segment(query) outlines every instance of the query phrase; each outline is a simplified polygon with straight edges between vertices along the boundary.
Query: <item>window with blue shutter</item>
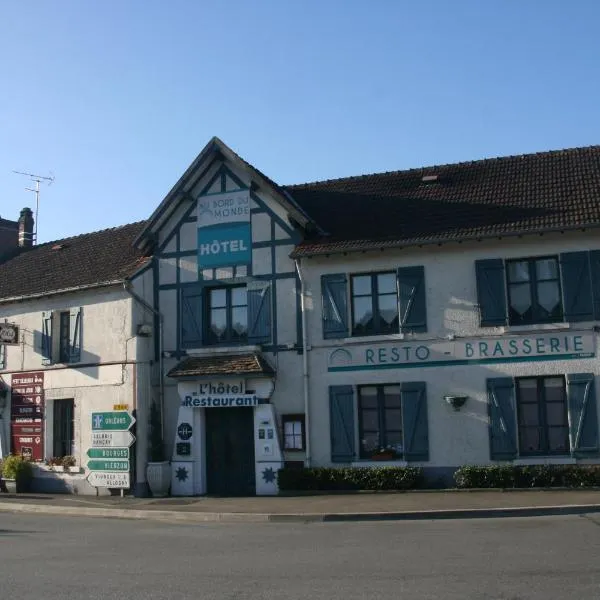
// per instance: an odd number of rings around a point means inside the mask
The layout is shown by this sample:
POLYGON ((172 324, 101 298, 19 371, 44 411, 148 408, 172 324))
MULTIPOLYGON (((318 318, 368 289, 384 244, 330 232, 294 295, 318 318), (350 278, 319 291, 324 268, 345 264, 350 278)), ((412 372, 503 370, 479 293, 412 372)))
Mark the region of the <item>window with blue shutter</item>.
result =
POLYGON ((79 362, 81 359, 81 347, 82 325, 82 309, 79 307, 70 310, 69 329, 69 362, 79 362))
POLYGON ((426 386, 426 382, 403 382, 400 387, 403 428, 404 458, 408 461, 427 461, 429 457, 428 426, 428 420, 426 386))
POLYGON ((594 250, 589 253, 590 259, 590 265, 594 311, 594 320, 600 320, 600 250, 594 250))
POLYGON ((181 343, 184 348, 198 347, 202 345, 202 299, 203 289, 201 285, 182 286, 181 293, 181 321, 180 325, 181 331, 181 343))
POLYGON ((330 412, 330 424, 331 458, 331 462, 350 462, 355 459, 356 454, 355 449, 355 412, 353 387, 348 385, 330 386, 329 390, 330 412))
POLYGON ((488 409, 489 421, 490 456, 492 460, 510 460, 517 457, 515 401, 515 386, 512 378, 493 378, 487 380, 488 409))
POLYGON ((562 280, 562 287, 564 314, 564 321, 571 322, 590 321, 594 319, 594 303, 592 293, 592 283, 589 252, 576 252, 564 253, 560 255, 560 265, 562 280))
POLYGON ((272 310, 271 306, 272 302, 271 286, 269 282, 254 282, 248 288, 247 292, 248 312, 248 342, 252 344, 267 344, 271 341, 272 335, 272 310))
POLYGON ((498 326, 505 325, 507 321, 505 280, 504 264, 502 259, 487 259, 475 261, 476 273, 477 297, 479 306, 481 322, 481 327, 492 326, 498 326))
POLYGON ((422 266, 399 268, 397 272, 399 315, 400 332, 427 332, 427 326, 426 295, 424 269, 422 266))
POLYGON ((577 457, 596 456, 599 450, 598 431, 598 422, 595 389, 595 376, 591 373, 584 373, 567 375, 567 398, 569 414, 569 435, 572 455, 577 457))
POLYGON ((332 339, 348 337, 349 333, 348 320, 348 302, 347 279, 346 274, 334 274, 321 276, 323 335, 324 339, 332 339))
POLYGON ((53 316, 51 311, 42 313, 41 336, 41 344, 42 364, 47 365, 52 364, 52 350, 53 346, 52 339, 52 326, 53 316))

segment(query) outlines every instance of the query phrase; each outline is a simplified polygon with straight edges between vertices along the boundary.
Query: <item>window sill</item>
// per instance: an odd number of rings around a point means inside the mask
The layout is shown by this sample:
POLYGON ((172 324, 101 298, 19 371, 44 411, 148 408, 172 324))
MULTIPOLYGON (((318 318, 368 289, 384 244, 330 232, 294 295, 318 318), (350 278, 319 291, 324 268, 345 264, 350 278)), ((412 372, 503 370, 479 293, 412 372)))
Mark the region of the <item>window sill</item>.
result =
POLYGON ((205 346, 197 348, 188 348, 185 350, 188 355, 198 356, 220 354, 246 352, 257 352, 261 351, 261 346, 254 345, 220 346, 217 345, 213 346, 205 346))
POLYGON ((365 459, 363 460, 354 461, 350 464, 353 467, 407 467, 408 465, 407 461, 403 460, 371 460, 365 459))
POLYGON ((545 323, 526 325, 514 325, 504 326, 500 328, 502 333, 524 333, 540 331, 545 331, 568 330, 571 324, 566 322, 558 322, 556 323, 545 323))
POLYGON ((538 457, 531 457, 515 459, 512 464, 517 466, 540 465, 572 465, 577 464, 577 460, 571 456, 557 457, 540 456, 538 457))

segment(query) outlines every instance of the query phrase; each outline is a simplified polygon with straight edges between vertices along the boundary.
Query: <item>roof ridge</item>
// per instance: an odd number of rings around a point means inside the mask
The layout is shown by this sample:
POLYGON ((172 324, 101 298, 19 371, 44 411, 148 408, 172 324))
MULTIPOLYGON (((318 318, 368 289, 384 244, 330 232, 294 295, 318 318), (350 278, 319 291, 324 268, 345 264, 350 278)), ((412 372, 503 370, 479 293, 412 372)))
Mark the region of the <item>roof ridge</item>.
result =
POLYGON ((430 165, 388 171, 374 172, 357 175, 328 179, 320 180, 297 184, 290 184, 282 185, 283 188, 291 190, 313 186, 313 185, 358 180, 370 177, 384 175, 393 175, 402 173, 421 172, 426 170, 447 168, 448 167, 458 167, 480 163, 501 161, 532 157, 546 156, 554 154, 571 153, 596 149, 600 149, 600 144, 596 144, 579 147, 574 147, 518 154, 489 157, 474 160, 430 165))

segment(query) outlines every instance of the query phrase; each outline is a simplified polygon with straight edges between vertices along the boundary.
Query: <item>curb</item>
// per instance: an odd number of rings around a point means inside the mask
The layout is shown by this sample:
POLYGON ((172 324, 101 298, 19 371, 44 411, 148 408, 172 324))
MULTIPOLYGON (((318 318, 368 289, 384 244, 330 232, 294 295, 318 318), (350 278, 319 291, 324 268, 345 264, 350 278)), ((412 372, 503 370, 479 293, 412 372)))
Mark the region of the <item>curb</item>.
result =
POLYGON ((341 522, 408 521, 414 520, 459 519, 554 516, 563 515, 576 515, 600 512, 600 504, 501 508, 428 510, 395 512, 320 513, 235 513, 189 512, 162 510, 149 510, 71 507, 17 503, 0 503, 0 512, 7 512, 31 514, 61 515, 141 520, 150 520, 166 522, 197 523, 217 522, 230 523, 296 523, 341 522))

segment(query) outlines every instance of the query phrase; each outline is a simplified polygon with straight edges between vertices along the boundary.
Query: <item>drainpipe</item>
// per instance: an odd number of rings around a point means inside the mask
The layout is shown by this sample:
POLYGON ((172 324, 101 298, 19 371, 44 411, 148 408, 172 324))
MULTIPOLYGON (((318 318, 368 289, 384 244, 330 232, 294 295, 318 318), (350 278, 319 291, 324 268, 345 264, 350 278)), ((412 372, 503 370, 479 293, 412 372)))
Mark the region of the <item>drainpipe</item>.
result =
POLYGON ((307 318, 305 296, 305 280, 301 268, 301 259, 295 259, 295 264, 300 283, 302 338, 303 372, 303 384, 304 404, 306 435, 305 434, 306 446, 306 456, 305 460, 307 468, 311 466, 310 419, 309 384, 309 369, 307 349, 308 348, 307 339, 307 318))
POLYGON ((159 408, 161 423, 161 437, 164 441, 164 420, 163 416, 164 398, 163 356, 163 316, 161 312, 153 307, 131 289, 131 282, 124 282, 123 285, 125 291, 136 301, 143 307, 158 317, 159 325, 159 374, 160 378, 159 385, 159 408))

